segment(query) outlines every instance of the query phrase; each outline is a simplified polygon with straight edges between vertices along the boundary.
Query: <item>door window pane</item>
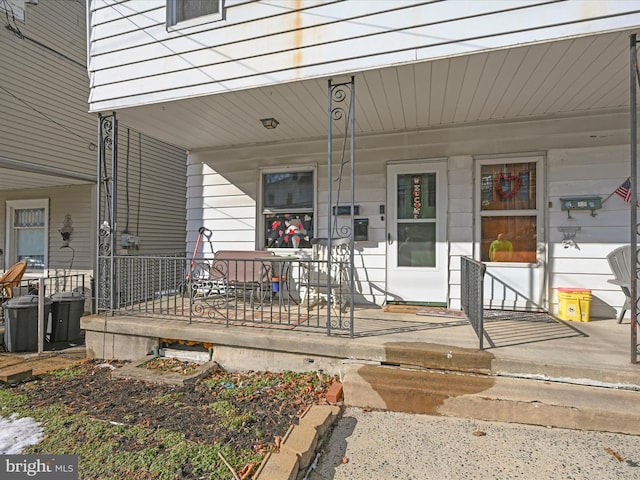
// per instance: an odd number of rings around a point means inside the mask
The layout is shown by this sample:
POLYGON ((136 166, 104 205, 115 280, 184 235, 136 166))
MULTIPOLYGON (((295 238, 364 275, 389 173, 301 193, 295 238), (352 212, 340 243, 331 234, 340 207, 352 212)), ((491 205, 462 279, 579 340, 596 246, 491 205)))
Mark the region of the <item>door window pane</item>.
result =
POLYGON ((397 219, 434 219, 436 216, 436 173, 422 173, 420 174, 401 174, 397 176, 397 219))
POLYGON ((423 223, 398 223, 398 266, 411 267, 435 267, 436 263, 436 224, 432 222, 423 223))

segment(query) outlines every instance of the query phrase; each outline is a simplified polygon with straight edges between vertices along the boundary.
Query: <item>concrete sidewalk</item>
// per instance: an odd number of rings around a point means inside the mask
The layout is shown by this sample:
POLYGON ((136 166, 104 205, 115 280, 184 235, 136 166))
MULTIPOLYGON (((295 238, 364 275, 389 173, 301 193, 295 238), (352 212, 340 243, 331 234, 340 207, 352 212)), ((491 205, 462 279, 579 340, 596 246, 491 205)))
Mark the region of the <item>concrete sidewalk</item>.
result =
POLYGON ((637 436, 602 432, 568 430, 510 423, 488 422, 473 419, 362 410, 357 408, 347 408, 341 419, 337 421, 329 439, 322 447, 313 469, 306 475, 305 480, 421 480, 500 479, 589 480, 596 479, 611 480, 615 479, 640 480, 640 453, 637 436))

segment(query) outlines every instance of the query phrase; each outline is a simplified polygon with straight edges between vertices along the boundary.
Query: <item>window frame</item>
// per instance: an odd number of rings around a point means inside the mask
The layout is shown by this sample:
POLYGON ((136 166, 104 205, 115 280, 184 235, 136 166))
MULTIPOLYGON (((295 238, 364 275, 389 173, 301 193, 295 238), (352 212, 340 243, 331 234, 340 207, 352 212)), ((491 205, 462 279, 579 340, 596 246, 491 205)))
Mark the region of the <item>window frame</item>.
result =
POLYGON ((168 31, 184 29, 218 21, 223 20, 224 0, 214 0, 218 2, 218 13, 207 14, 180 21, 177 20, 178 2, 182 0, 166 0, 166 27, 168 31))
MULTIPOLYGON (((259 249, 263 249, 268 248, 277 251, 285 248, 270 248, 265 245, 266 221, 266 216, 281 213, 302 213, 309 210, 308 208, 284 210, 286 209, 266 210, 264 203, 264 174, 285 173, 290 174, 307 172, 311 172, 313 176, 312 180, 313 186, 313 200, 312 204, 313 216, 312 222, 313 226, 313 232, 317 231, 318 193, 318 187, 317 183, 318 179, 317 170, 317 166, 313 165, 294 165, 290 166, 272 167, 259 169, 258 178, 258 201, 256 229, 257 244, 259 249)), ((298 247, 301 249, 307 249, 311 247, 298 247)))
POLYGON ((49 252, 49 216, 50 212, 49 199, 43 199, 11 200, 6 200, 6 211, 5 226, 6 230, 5 247, 5 269, 17 262, 18 249, 17 240, 17 232, 14 226, 14 214, 15 210, 39 208, 44 208, 44 225, 42 228, 44 233, 43 244, 43 269, 33 269, 27 268, 27 272, 42 272, 45 276, 48 272, 49 252))
POLYGON ((520 156, 493 156, 480 159, 476 157, 474 191, 474 220, 475 225, 474 232, 474 258, 481 262, 483 241, 482 234, 482 224, 483 218, 500 217, 535 217, 536 235, 536 262, 508 261, 489 261, 483 262, 492 265, 516 267, 529 267, 539 261, 540 253, 538 246, 545 237, 544 214, 544 181, 544 156, 532 154, 520 156), (489 165, 520 164, 535 163, 536 175, 535 187, 536 189, 535 208, 521 209, 482 209, 482 167, 489 165))

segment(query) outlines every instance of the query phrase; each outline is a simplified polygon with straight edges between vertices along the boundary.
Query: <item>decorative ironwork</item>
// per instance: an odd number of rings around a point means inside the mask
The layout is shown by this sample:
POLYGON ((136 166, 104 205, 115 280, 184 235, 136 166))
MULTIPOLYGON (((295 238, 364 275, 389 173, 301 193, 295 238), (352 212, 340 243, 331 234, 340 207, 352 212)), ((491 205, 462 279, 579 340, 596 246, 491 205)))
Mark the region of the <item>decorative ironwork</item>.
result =
POLYGON ((329 91, 330 103, 328 168, 329 193, 328 228, 332 236, 345 237, 351 236, 353 229, 354 203, 353 152, 354 132, 353 128, 354 122, 353 102, 354 98, 354 82, 353 77, 350 83, 333 84, 329 80, 329 91), (351 220, 349 225, 339 224, 339 216, 332 213, 341 205, 351 205, 351 212, 349 216, 351 220), (345 178, 349 178, 351 186, 349 204, 342 204, 341 197, 343 193, 343 182, 345 178), (342 136, 339 148, 333 149, 333 130, 338 131, 342 136), (337 168, 336 177, 332 176, 334 167, 337 168), (347 147, 351 147, 348 153, 347 147))
POLYGON ((113 227, 115 223, 115 190, 117 170, 117 121, 114 113, 109 116, 99 116, 99 144, 98 163, 97 208, 98 215, 97 222, 99 229, 98 233, 97 272, 96 276, 97 280, 97 310, 113 310, 115 306, 114 271, 114 236, 113 227))
MULTIPOLYGON (((351 239, 349 261, 347 267, 350 285, 349 290, 349 318, 342 315, 342 305, 338 305, 340 312, 337 320, 331 317, 332 306, 328 304, 327 335, 331 335, 331 328, 348 328, 352 337, 354 330, 353 320, 354 294, 354 263, 353 240, 355 203, 355 180, 354 176, 355 150, 355 80, 352 76, 349 82, 335 84, 329 79, 328 86, 328 155, 327 176, 328 184, 327 221, 328 247, 331 251, 332 243, 334 237, 351 239), (332 214, 341 205, 350 205, 349 224, 340 223, 344 217, 332 214), (342 202, 343 190, 343 182, 345 178, 349 178, 349 194, 348 203, 342 202), (334 129, 341 134, 341 141, 334 146, 334 129), (336 169, 336 174, 334 178, 334 165, 336 169)), ((333 280, 330 273, 327 279, 327 292, 333 291, 333 280)), ((331 260, 329 260, 328 272, 332 271, 331 260)))

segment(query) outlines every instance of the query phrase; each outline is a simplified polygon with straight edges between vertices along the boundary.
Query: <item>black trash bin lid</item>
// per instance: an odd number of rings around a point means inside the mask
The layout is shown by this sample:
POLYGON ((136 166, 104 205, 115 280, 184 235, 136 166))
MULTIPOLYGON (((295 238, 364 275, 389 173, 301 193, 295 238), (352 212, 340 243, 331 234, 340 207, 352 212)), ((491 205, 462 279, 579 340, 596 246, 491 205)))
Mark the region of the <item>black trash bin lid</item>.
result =
MULTIPOLYGON (((26 296, 17 297, 10 300, 4 303, 3 308, 37 308, 39 299, 38 295, 24 295, 26 296)), ((52 299, 45 297, 44 302, 45 306, 52 304, 52 299)))
POLYGON ((51 295, 50 299, 55 302, 66 301, 84 301, 83 295, 77 292, 61 292, 51 295))

